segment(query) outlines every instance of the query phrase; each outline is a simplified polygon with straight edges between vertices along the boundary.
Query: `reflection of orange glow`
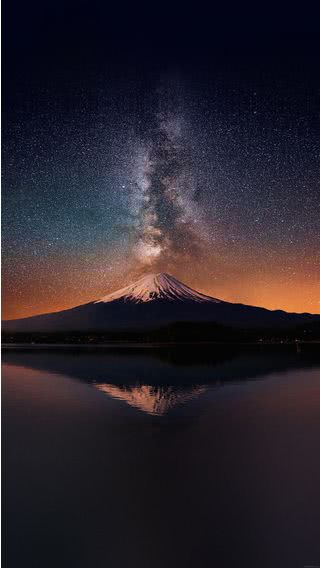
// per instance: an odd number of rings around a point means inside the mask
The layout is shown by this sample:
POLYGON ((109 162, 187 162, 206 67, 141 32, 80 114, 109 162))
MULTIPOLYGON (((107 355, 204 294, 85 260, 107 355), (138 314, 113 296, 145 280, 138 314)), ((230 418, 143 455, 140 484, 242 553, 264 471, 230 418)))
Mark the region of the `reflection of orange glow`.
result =
POLYGON ((206 386, 198 386, 183 390, 175 390, 172 386, 165 387, 144 385, 131 387, 119 387, 109 384, 95 384, 96 388, 114 398, 122 400, 126 402, 130 405, 149 414, 156 415, 164 415, 172 408, 178 404, 182 404, 206 391, 206 386))

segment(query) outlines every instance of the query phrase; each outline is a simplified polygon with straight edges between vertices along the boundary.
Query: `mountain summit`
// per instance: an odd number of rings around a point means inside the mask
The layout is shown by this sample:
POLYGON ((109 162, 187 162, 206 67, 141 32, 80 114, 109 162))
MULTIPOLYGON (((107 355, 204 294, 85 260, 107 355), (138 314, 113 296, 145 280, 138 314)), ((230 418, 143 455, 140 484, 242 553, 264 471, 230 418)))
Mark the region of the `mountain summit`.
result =
POLYGON ((218 300, 202 294, 187 286, 172 276, 166 273, 151 273, 144 276, 132 284, 109 294, 97 301, 107 303, 116 300, 122 300, 126 302, 133 302, 135 303, 148 302, 156 300, 182 301, 203 302, 220 302, 218 300))

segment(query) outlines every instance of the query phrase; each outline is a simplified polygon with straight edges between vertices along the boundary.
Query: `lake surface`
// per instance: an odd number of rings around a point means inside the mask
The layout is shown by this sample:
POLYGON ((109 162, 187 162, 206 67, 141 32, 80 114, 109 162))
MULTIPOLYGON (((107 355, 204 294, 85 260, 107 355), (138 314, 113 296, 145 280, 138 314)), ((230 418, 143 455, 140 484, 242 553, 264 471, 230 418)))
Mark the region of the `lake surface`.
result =
POLYGON ((212 567, 297 568, 320 566, 320 353, 302 348, 297 352, 295 347, 231 349, 185 347, 176 348, 127 350, 88 349, 20 350, 4 351, 2 368, 3 434, 3 495, 4 567, 130 568, 212 567))

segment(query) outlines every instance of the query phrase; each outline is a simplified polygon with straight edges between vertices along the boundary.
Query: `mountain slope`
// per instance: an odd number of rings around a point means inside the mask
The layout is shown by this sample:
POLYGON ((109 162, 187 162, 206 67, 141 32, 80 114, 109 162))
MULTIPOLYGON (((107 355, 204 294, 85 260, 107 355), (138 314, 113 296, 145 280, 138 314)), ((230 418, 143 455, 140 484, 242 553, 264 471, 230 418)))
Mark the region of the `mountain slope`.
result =
POLYGON ((147 274, 135 283, 95 301, 63 311, 16 320, 2 321, 2 328, 4 332, 14 333, 19 332, 79 332, 83 333, 108 331, 153 329, 179 322, 210 323, 227 327, 246 329, 259 328, 288 328, 320 321, 320 317, 309 314, 293 314, 278 310, 274 311, 256 307, 230 303, 206 296, 190 288, 168 274, 147 274))

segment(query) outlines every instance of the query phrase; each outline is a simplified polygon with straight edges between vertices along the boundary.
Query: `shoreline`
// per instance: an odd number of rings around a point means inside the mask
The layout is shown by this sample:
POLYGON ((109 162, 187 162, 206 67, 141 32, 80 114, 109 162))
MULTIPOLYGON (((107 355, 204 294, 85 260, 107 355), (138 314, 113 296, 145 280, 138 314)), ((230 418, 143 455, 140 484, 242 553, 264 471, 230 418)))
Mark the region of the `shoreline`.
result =
POLYGON ((233 348, 242 347, 289 347, 315 346, 320 345, 320 340, 312 341, 297 341, 263 342, 238 342, 234 343, 222 342, 199 342, 189 341, 173 342, 140 342, 128 341, 100 343, 11 343, 1 343, 1 350, 28 349, 32 350, 53 349, 102 349, 154 349, 172 347, 182 347, 186 346, 201 347, 212 347, 216 346, 233 348))

